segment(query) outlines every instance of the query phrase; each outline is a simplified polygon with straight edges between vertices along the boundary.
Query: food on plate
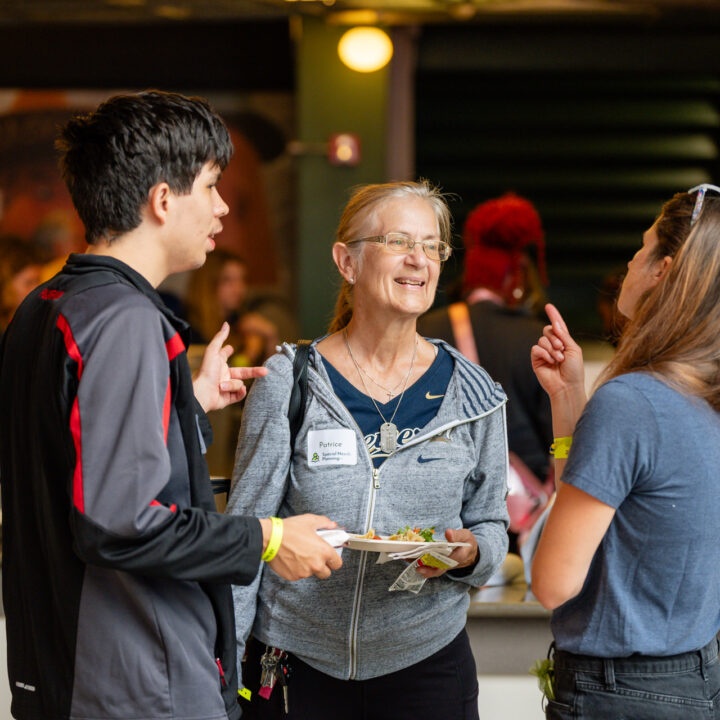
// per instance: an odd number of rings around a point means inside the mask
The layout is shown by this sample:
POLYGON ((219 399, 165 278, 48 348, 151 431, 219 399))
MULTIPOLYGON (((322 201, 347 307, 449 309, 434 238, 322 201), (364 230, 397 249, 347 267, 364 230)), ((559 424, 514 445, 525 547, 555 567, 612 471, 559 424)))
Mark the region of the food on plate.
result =
POLYGON ((422 528, 416 527, 412 528, 406 525, 405 528, 402 528, 388 538, 390 540, 420 542, 435 542, 433 535, 435 530, 435 526, 428 528, 422 528))
POLYGON ((382 540, 383 538, 375 533, 374 528, 371 528, 368 532, 362 535, 356 536, 360 539, 367 539, 382 540))
POLYGON ((436 542, 433 536, 435 530, 435 526, 428 528, 411 527, 407 525, 403 528, 399 529, 395 534, 385 537, 376 534, 375 529, 371 528, 367 533, 354 536, 359 539, 384 540, 410 542, 436 542))

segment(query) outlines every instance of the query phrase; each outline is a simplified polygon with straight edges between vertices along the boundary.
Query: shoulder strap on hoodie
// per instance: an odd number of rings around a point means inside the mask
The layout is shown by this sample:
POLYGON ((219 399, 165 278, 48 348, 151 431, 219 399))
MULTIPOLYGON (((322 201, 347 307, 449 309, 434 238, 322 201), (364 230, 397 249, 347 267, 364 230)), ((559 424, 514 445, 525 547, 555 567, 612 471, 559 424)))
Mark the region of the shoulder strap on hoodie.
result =
MULTIPOLYGON (((293 381, 288 410, 288 416, 291 434, 290 445, 292 450, 298 432, 304 418, 307 393, 307 369, 309 357, 309 352, 312 341, 300 339, 297 343, 296 352, 293 364, 293 381)), ((215 478, 211 479, 214 495, 229 493, 231 481, 227 478, 215 478)))
POLYGON ((297 342, 295 358, 293 364, 293 381, 288 410, 288 416, 291 436, 290 441, 291 449, 294 445, 295 439, 304 419, 307 391, 307 371, 309 356, 309 352, 312 341, 301 339, 297 342))

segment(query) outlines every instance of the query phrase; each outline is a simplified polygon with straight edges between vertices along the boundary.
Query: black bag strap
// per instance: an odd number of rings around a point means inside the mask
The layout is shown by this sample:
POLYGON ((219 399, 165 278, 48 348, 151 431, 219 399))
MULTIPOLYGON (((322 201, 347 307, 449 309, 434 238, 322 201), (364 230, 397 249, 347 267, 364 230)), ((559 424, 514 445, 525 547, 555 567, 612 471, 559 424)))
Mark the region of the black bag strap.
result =
POLYGON ((288 416, 290 428, 290 446, 293 447, 296 437, 304 418, 307 395, 307 380, 309 352, 312 341, 301 339, 297 343, 295 356, 293 364, 293 383, 288 410, 288 416))
MULTIPOLYGON (((288 410, 288 416, 291 434, 290 445, 292 450, 298 432, 304 418, 307 393, 307 371, 309 356, 309 352, 312 341, 301 339, 297 342, 296 352, 293 364, 293 383, 288 410)), ((230 478, 211 478, 212 490, 215 495, 229 493, 231 482, 230 478)))

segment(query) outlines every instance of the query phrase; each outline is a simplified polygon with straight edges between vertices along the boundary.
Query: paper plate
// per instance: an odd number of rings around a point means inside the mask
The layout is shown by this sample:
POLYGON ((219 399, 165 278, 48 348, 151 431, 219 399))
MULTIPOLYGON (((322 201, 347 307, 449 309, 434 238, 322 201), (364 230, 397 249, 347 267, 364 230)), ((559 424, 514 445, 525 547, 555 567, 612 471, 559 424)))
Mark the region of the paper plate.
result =
POLYGON ((363 551, 376 552, 395 553, 404 552, 420 548, 422 549, 443 548, 453 548, 465 546, 469 546, 469 543, 440 541, 436 542, 408 541, 402 541, 388 540, 387 538, 379 539, 369 539, 350 535, 346 545, 350 548, 363 551))

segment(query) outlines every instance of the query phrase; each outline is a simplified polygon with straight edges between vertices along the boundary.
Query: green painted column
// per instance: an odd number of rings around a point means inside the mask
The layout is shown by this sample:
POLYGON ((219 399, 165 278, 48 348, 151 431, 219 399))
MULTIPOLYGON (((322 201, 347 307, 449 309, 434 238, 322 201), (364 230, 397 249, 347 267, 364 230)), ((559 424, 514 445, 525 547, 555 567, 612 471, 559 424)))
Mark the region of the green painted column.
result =
POLYGON ((336 294, 339 287, 339 276, 331 257, 331 249, 338 220, 353 186, 364 183, 383 182, 385 177, 386 135, 385 131, 389 76, 388 67, 372 73, 359 73, 351 70, 342 63, 337 53, 337 45, 346 27, 329 26, 313 18, 302 18, 302 30, 297 38, 298 68, 297 97, 298 119, 298 243, 297 260, 300 332, 303 337, 316 337, 325 331, 331 318, 336 294), (361 142, 361 162, 355 167, 332 166, 324 154, 311 150, 328 141, 330 134, 348 132, 358 134, 361 142))

